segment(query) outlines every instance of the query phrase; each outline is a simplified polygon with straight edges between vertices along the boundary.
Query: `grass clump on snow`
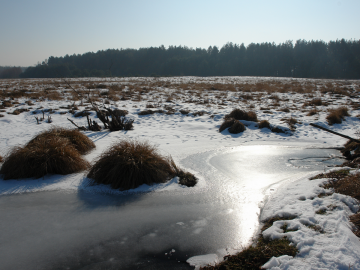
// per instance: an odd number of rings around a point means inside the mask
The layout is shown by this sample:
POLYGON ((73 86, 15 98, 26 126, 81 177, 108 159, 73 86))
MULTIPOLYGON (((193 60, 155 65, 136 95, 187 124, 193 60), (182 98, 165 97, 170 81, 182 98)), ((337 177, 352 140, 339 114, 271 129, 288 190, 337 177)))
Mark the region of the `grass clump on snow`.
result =
POLYGON ((235 120, 233 124, 228 130, 230 133, 235 134, 245 131, 246 129, 244 125, 244 124, 237 120, 235 120))
POLYGON ((228 128, 230 128, 227 130, 231 133, 236 134, 242 132, 246 130, 246 128, 243 123, 242 124, 239 120, 253 121, 255 122, 259 121, 257 119, 256 113, 251 111, 247 112, 239 109, 234 109, 234 110, 230 112, 230 114, 225 115, 224 120, 219 129, 219 133, 228 128))
MULTIPOLYGON (((284 238, 272 240, 266 239, 261 235, 257 241, 257 243, 243 250, 239 253, 231 256, 228 256, 226 260, 214 266, 207 266, 199 269, 208 270, 215 270, 240 269, 249 270, 258 269, 271 259, 273 257, 278 257, 284 255, 295 256, 298 252, 297 248, 293 245, 291 243, 288 239, 284 238)), ((280 220, 287 220, 292 219, 295 217, 284 218, 280 218, 276 217, 266 221, 261 231, 263 231, 272 226, 273 222, 280 220)), ((287 226, 285 225, 282 229, 287 233, 287 226)))
POLYGON ((262 120, 261 122, 260 120, 259 127, 260 129, 265 128, 271 129, 270 124, 268 120, 262 120))
POLYGON ((219 132, 221 132, 230 127, 234 124, 235 120, 236 119, 231 118, 229 119, 225 119, 223 123, 221 125, 219 129, 219 132))
POLYGON ((337 124, 341 124, 342 122, 345 118, 345 116, 350 116, 349 111, 348 113, 348 108, 344 106, 343 106, 336 109, 330 110, 330 112, 326 119, 328 121, 329 125, 337 124))
POLYGON ((239 121, 233 118, 226 118, 219 128, 219 132, 221 132, 228 128, 228 131, 231 133, 236 134, 242 132, 246 130, 246 127, 239 121))
POLYGON ((89 166, 88 162, 83 159, 81 155, 86 153, 96 146, 88 137, 77 130, 55 127, 38 134, 23 147, 16 147, 11 150, 5 158, 5 160, 0 170, 0 174, 3 174, 5 180, 10 179, 29 178, 33 177, 38 178, 45 176, 47 174, 60 174, 64 175, 79 172, 88 168, 89 166))
MULTIPOLYGON (((166 182, 178 174, 178 172, 171 158, 164 157, 160 155, 155 147, 146 142, 141 142, 133 140, 124 140, 113 145, 106 151, 102 154, 93 166, 87 176, 93 180, 93 184, 102 184, 109 185, 114 189, 124 190, 133 189, 145 184, 150 185, 156 183, 162 183, 166 182)), ((187 174, 184 178, 189 178, 187 174)))
POLYGON ((248 111, 248 112, 238 109, 235 109, 231 111, 230 114, 226 115, 225 114, 225 119, 229 119, 232 118, 236 120, 243 120, 256 122, 258 121, 256 113, 252 111, 248 111))
POLYGON ((81 155, 70 142, 67 138, 52 136, 54 137, 43 137, 36 140, 24 147, 14 147, 5 158, 5 160, 0 170, 0 174, 3 174, 4 180, 26 178, 39 178, 44 176, 47 174, 60 174, 64 175, 79 172, 88 168, 89 164, 83 159, 81 155))
POLYGON ((81 154, 85 154, 94 148, 95 148, 95 145, 92 140, 78 130, 76 129, 68 129, 59 127, 55 127, 48 130, 44 131, 37 135, 30 141, 28 142, 27 146, 30 146, 35 143, 46 140, 56 137, 64 138, 68 140, 71 145, 81 154))
MULTIPOLYGON (((341 151, 342 153, 347 159, 356 161, 353 163, 359 163, 359 161, 353 160, 360 157, 360 143, 350 140, 344 145, 344 147, 341 151)), ((346 164, 346 166, 349 166, 351 164, 346 164)), ((351 165, 350 167, 352 167, 351 165)))

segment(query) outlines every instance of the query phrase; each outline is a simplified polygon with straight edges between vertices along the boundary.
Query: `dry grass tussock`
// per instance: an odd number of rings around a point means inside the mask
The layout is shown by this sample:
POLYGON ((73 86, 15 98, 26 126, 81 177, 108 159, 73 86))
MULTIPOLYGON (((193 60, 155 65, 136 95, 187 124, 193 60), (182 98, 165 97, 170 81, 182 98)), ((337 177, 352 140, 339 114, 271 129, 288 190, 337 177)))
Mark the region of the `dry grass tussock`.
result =
POLYGON ((244 125, 244 124, 237 120, 235 120, 231 127, 229 127, 228 131, 233 134, 237 134, 246 130, 245 126, 244 125))
MULTIPOLYGON (((156 183, 164 183, 181 172, 175 165, 171 158, 164 157, 160 155, 155 147, 146 142, 142 142, 131 140, 124 140, 113 145, 101 155, 91 169, 87 176, 93 180, 92 184, 104 184, 109 185, 114 189, 125 190, 132 189, 144 184, 150 185, 156 183)), ((184 178, 189 178, 189 175, 185 175, 184 178)))
POLYGON ((312 116, 317 114, 320 112, 315 108, 311 109, 307 114, 307 116, 312 116))
POLYGON ((320 98, 315 98, 309 101, 304 103, 304 106, 321 106, 326 104, 322 101, 322 99, 320 98))
POLYGON ((35 144, 39 141, 45 142, 46 141, 51 139, 52 138, 56 137, 63 138, 67 139, 72 146, 81 154, 85 154, 89 152, 91 150, 95 148, 95 145, 92 140, 78 130, 76 129, 67 129, 59 127, 54 127, 50 129, 42 132, 37 135, 31 140, 28 142, 27 146, 30 146, 35 143, 35 144))
POLYGON ((227 118, 229 119, 225 119, 223 123, 221 125, 219 129, 219 132, 221 132, 230 127, 235 123, 235 119, 233 118, 227 118))
POLYGON ((252 111, 244 111, 239 109, 235 109, 231 111, 230 114, 226 115, 225 114, 225 119, 228 119, 233 118, 237 120, 243 120, 256 122, 258 121, 256 113, 252 111))
POLYGON ((329 114, 326 118, 328 122, 330 125, 337 124, 341 124, 342 122, 345 118, 345 116, 350 116, 349 111, 348 113, 348 108, 344 106, 343 106, 336 109, 329 110, 330 113, 329 114))
POLYGON ((296 126, 294 125, 299 124, 301 123, 296 119, 292 117, 288 118, 286 118, 280 119, 283 121, 288 124, 289 127, 291 131, 295 131, 296 127, 296 126))
POLYGON ((230 128, 227 130, 231 133, 236 134, 242 132, 246 130, 246 128, 243 123, 240 122, 240 121, 233 118, 226 118, 219 128, 219 132, 221 132, 228 128, 230 128))
MULTIPOLYGON (((352 160, 356 159, 360 157, 360 143, 350 140, 344 145, 344 147, 341 151, 344 156, 348 159, 352 160)), ((347 166, 349 165, 347 164, 346 164, 347 166)))
POLYGON ((53 136, 49 137, 43 137, 36 140, 24 147, 16 147, 11 150, 5 158, 5 161, 0 170, 0 174, 4 174, 4 180, 11 179, 29 178, 33 177, 38 178, 45 176, 47 174, 60 174, 64 175, 79 172, 88 168, 89 164, 84 160, 79 152, 70 144, 68 139, 62 137, 53 136))
POLYGON ((261 122, 260 120, 259 127, 260 129, 265 128, 271 129, 270 124, 267 120, 262 120, 261 122))

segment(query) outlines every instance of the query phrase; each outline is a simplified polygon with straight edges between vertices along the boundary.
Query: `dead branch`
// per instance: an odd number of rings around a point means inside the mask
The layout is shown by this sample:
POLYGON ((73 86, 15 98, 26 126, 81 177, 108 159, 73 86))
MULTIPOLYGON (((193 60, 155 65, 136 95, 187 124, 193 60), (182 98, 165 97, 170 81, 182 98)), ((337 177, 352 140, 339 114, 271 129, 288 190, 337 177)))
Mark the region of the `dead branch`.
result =
POLYGON ((85 131, 87 130, 87 128, 83 126, 80 127, 70 119, 68 117, 67 120, 68 120, 79 129, 85 131))

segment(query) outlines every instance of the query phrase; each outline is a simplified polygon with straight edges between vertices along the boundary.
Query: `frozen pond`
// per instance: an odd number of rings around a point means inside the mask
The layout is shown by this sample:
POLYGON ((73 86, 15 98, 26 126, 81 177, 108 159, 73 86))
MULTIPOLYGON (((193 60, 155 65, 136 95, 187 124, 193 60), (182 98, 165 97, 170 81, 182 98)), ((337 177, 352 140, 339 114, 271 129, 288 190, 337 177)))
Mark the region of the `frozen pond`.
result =
POLYGON ((121 195, 97 194, 84 192, 64 191, 41 192, 0 196, 0 269, 7 269, 147 269, 193 269, 185 262, 189 257, 211 253, 225 256, 226 248, 236 250, 249 243, 258 229, 258 216, 267 196, 283 181, 299 177, 310 171, 323 170, 329 166, 343 162, 335 156, 340 156, 339 151, 332 149, 312 149, 271 146, 243 146, 195 154, 183 159, 181 163, 183 167, 199 172, 207 182, 204 188, 187 188, 182 191, 170 191, 121 195))

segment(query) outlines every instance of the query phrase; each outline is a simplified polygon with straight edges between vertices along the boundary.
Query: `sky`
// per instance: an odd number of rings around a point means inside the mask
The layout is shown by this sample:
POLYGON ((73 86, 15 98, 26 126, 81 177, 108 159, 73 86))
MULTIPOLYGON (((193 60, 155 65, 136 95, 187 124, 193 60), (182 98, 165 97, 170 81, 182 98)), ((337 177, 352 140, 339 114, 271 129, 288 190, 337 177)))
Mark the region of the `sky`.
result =
POLYGON ((221 47, 228 42, 247 45, 251 43, 273 42, 277 44, 290 40, 294 42, 299 39, 328 41, 342 38, 360 40, 360 0, 245 0, 191 0, 174 1, 168 0, 98 0, 0 0, 0 66, 33 66, 51 56, 57 57, 109 49, 157 47, 163 45, 167 47, 180 45, 195 48, 221 47))

